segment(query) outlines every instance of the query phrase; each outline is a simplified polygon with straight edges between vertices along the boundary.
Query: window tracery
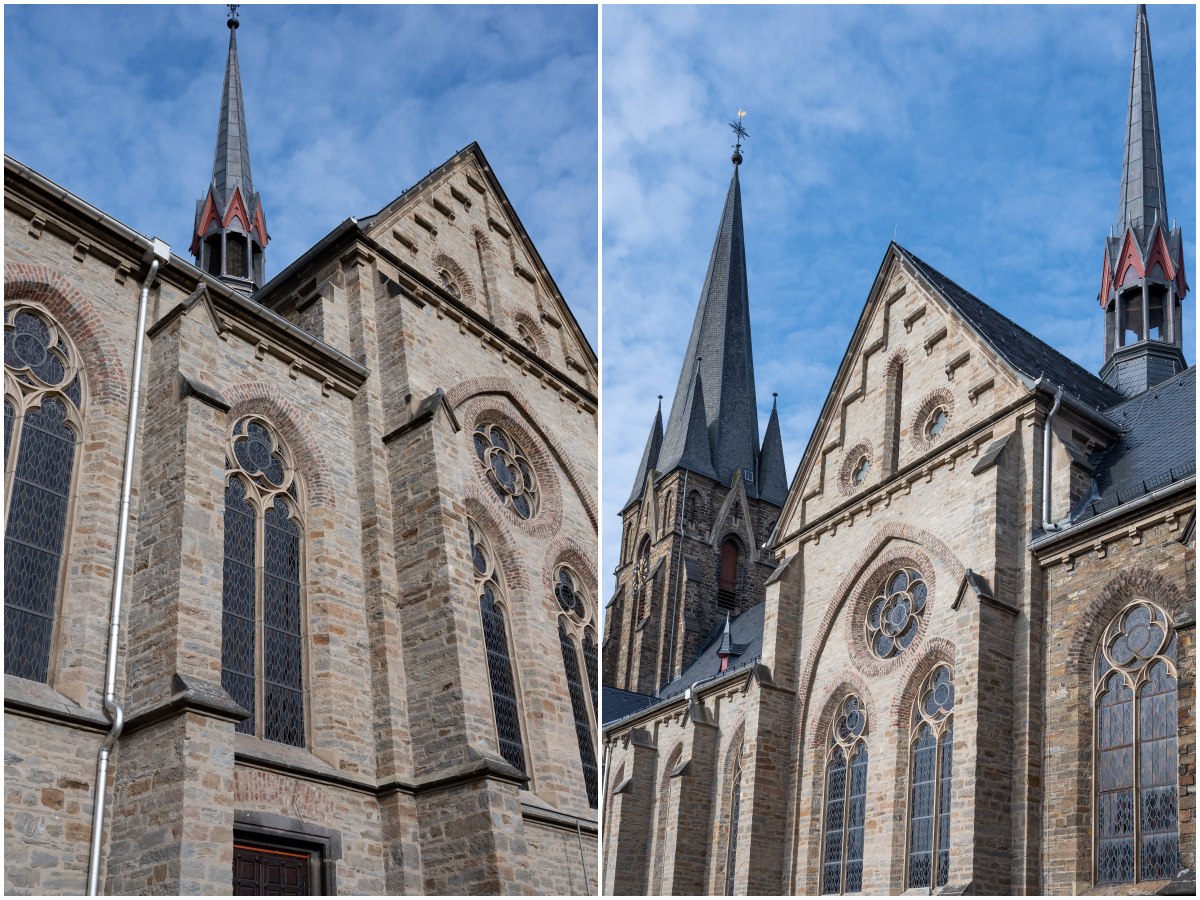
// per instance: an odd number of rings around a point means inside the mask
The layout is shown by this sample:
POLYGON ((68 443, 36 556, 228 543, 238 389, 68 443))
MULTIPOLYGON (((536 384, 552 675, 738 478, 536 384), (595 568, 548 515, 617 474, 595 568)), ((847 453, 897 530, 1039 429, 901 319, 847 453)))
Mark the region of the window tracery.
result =
POLYGON ((519 445, 506 430, 493 423, 483 422, 476 427, 473 437, 476 454, 484 470, 486 479, 500 500, 522 519, 529 519, 537 513, 539 493, 537 480, 531 463, 519 445))
POLYGON ((868 606, 865 627, 867 645, 874 656, 880 659, 891 658, 910 646, 917 634, 928 596, 928 586, 921 572, 913 566, 903 566, 889 574, 868 606))
POLYGON ((637 612, 636 621, 639 622, 646 618, 649 612, 650 576, 650 539, 647 535, 643 539, 639 548, 632 575, 632 583, 637 612))
POLYGON ((8 504, 5 537, 5 673, 40 682, 49 682, 51 649, 66 546, 72 484, 77 462, 76 449, 83 435, 83 371, 80 356, 56 323, 48 315, 30 306, 15 305, 5 313, 4 344, 5 379, 4 406, 5 498, 8 504))
POLYGON ((942 886, 948 882, 949 864, 951 786, 953 771, 953 724, 954 688, 950 668, 943 664, 934 669, 925 680, 913 708, 913 724, 910 739, 910 792, 907 867, 907 888, 921 887, 942 886))
POLYGON ((862 891, 862 884, 868 752, 865 740, 867 722, 865 712, 858 697, 850 694, 841 704, 831 732, 826 762, 827 769, 824 818, 824 841, 821 889, 822 894, 856 893, 862 891))
POLYGON ((303 526, 299 482, 290 453, 275 429, 264 419, 251 415, 237 420, 229 436, 226 464, 222 609, 222 685, 232 698, 252 714, 236 726, 236 731, 303 748, 306 742, 304 698, 304 630, 302 562, 303 526))
POLYGON ((1095 827, 1096 841, 1095 874, 1097 883, 1112 884, 1173 878, 1179 870, 1177 643, 1171 620, 1156 604, 1138 599, 1119 613, 1106 627, 1095 661, 1095 827))
POLYGON ((476 591, 479 597, 498 742, 502 757, 521 772, 528 774, 517 697, 517 690, 511 656, 503 597, 502 576, 496 564, 496 556, 486 535, 473 520, 467 519, 476 591))
POLYGON ((736 762, 736 767, 730 792, 730 817, 728 854, 726 866, 725 896, 733 896, 736 892, 736 876, 738 841, 738 835, 740 824, 741 791, 742 783, 742 772, 739 753, 736 762))
POLYGON ((568 687, 585 786, 590 807, 597 808, 597 765, 595 751, 594 725, 596 713, 598 667, 594 626, 594 608, 576 573, 567 565, 560 565, 556 570, 555 597, 563 614, 558 617, 558 633, 568 687), (587 697, 590 692, 592 706, 588 706, 587 697))

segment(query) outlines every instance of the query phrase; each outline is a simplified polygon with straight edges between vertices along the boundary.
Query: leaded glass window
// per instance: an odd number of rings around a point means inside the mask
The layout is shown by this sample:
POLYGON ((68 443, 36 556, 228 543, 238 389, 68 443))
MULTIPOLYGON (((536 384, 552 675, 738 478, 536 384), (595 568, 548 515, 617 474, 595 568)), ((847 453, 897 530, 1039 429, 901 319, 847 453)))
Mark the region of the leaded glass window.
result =
POLYGON ((510 650, 503 597, 502 577, 495 563, 496 557, 486 536, 475 522, 468 518, 468 532, 472 556, 476 590, 479 596, 494 714, 500 752, 504 759, 521 772, 527 773, 516 683, 510 650))
POLYGON ((563 614, 558 617, 558 632, 572 710, 584 781, 590 807, 597 808, 597 773, 595 739, 595 727, 597 703, 597 664, 594 625, 594 607, 581 579, 570 567, 561 564, 556 570, 554 594, 563 614), (587 699, 590 694, 590 709, 587 699))
POLYGON ((1095 725, 1096 881, 1102 885, 1173 878, 1179 871, 1178 740, 1176 636, 1169 618, 1158 606, 1140 599, 1127 607, 1107 625, 1095 663, 1095 725))
POLYGON ((530 519, 538 510, 538 484, 530 460, 516 441, 506 430, 492 423, 482 423, 476 427, 473 438, 476 454, 484 470, 486 479, 500 500, 522 519, 530 519))
POLYGON ((950 820, 953 768, 953 724, 954 688, 949 667, 941 664, 926 678, 914 707, 910 746, 910 775, 907 888, 928 888, 932 885, 939 887, 947 884, 949 870, 950 820))
POLYGON ((735 895, 738 836, 740 822, 741 790, 742 776, 739 759, 731 788, 730 805, 729 842, 726 870, 725 895, 731 896, 735 895))
POLYGON ((916 637, 928 597, 928 586, 922 573, 913 566, 904 566, 891 571, 882 583, 868 606, 865 627, 867 645, 874 656, 881 659, 894 657, 909 646, 916 637))
POLYGON ((234 700, 252 713, 235 727, 237 731, 294 746, 305 747, 303 569, 300 487, 289 452, 276 430, 262 418, 251 416, 236 421, 229 437, 225 494, 222 641, 222 685, 234 700))
POLYGON ((82 367, 80 357, 57 325, 43 311, 17 304, 5 313, 4 347, 5 487, 8 512, 5 533, 5 593, 4 644, 5 674, 42 682, 49 682, 51 648, 66 545, 72 486, 82 434, 82 367))
POLYGON ((858 697, 850 695, 842 702, 832 727, 827 762, 826 790, 824 808, 824 840, 821 875, 821 893, 826 894, 856 893, 862 890, 863 857, 868 754, 865 738, 867 722, 864 709, 858 697))

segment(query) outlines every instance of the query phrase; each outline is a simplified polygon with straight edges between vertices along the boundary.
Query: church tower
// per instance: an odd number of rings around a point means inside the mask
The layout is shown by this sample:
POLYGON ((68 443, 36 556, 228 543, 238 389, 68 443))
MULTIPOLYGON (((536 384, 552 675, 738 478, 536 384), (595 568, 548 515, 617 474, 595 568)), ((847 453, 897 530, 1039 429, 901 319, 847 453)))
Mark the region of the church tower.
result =
POLYGON ((1135 396, 1187 368, 1183 353, 1181 304, 1188 291, 1184 267, 1182 232, 1168 217, 1151 47, 1145 5, 1138 5, 1137 11, 1117 229, 1106 239, 1102 280, 1098 299, 1105 312, 1105 362, 1099 375, 1125 397, 1135 396))
POLYGON ((609 605, 604 658, 606 685, 653 695, 681 673, 727 621, 763 601, 764 583, 774 567, 762 549, 775 525, 788 490, 777 410, 773 407, 764 440, 759 443, 739 174, 743 131, 740 120, 733 127, 739 138, 732 159, 734 168, 665 432, 660 408, 654 418, 629 499, 622 510, 623 536, 615 595, 609 605))
POLYGON ((251 294, 264 283, 264 251, 269 241, 263 208, 252 183, 248 142, 236 42, 238 23, 236 6, 232 6, 227 23, 230 33, 212 177, 207 193, 197 204, 193 236, 190 250, 198 267, 246 294, 251 294))

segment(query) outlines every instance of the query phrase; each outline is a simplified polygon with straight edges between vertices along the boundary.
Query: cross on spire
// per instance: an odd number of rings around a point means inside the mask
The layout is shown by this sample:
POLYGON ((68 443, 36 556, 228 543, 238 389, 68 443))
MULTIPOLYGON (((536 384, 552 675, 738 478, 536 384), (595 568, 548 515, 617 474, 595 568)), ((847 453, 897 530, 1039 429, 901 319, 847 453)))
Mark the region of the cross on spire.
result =
POLYGON ((749 137, 748 133, 742 122, 747 113, 744 109, 738 109, 736 121, 729 124, 736 137, 736 141, 732 158, 733 165, 740 165, 742 161, 741 146, 743 141, 749 137))

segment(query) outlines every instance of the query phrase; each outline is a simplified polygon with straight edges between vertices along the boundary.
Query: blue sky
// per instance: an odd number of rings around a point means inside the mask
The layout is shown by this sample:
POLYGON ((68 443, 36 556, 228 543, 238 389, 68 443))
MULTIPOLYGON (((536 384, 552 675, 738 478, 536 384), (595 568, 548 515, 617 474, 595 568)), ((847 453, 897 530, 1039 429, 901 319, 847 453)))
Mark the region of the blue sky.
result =
MULTIPOLYGON (((619 541, 619 507, 627 498, 660 392, 668 411, 731 173, 729 121, 744 106, 749 134, 741 175, 760 427, 764 431, 773 391, 778 391, 789 479, 797 465, 893 232, 902 245, 1093 372, 1102 364, 1102 323, 1097 304, 1104 238, 1117 214, 1135 6, 801 7, 604 7, 603 108, 603 481, 604 594, 611 597, 619 541)), ((1149 6, 1169 212, 1184 229, 1186 266, 1195 285, 1196 12, 1192 6, 1149 6)), ((1185 301, 1186 356, 1195 362, 1195 295, 1185 301)))
MULTIPOLYGON (((255 187, 261 194, 272 238, 267 255, 267 277, 271 277, 348 216, 372 214, 472 140, 478 141, 593 347, 597 340, 597 13, 594 7, 252 6, 242 6, 238 43, 255 187)), ((195 209, 211 174, 228 35, 225 6, 4 7, 5 151, 141 233, 160 236, 186 258, 195 209)))

